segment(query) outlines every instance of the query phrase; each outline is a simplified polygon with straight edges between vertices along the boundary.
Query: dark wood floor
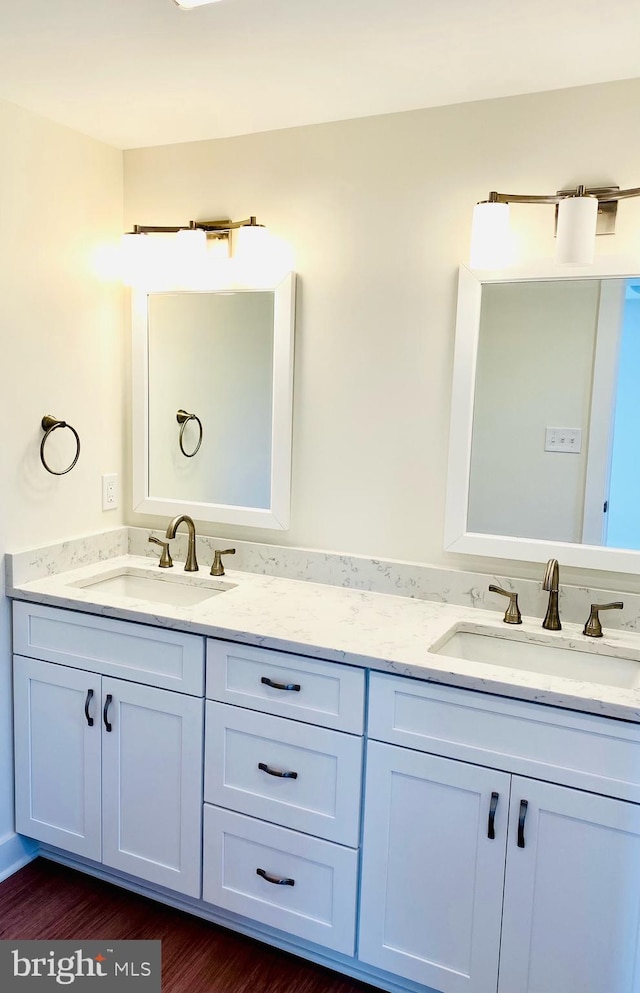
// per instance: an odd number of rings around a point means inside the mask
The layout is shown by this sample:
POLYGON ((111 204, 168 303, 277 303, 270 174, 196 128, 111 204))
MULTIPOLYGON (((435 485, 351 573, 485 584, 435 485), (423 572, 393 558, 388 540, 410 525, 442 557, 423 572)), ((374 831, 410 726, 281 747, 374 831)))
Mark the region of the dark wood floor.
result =
POLYGON ((158 939, 162 941, 163 993, 327 993, 373 993, 372 988, 242 936, 230 932, 204 921, 43 859, 38 859, 0 884, 0 939, 158 939))

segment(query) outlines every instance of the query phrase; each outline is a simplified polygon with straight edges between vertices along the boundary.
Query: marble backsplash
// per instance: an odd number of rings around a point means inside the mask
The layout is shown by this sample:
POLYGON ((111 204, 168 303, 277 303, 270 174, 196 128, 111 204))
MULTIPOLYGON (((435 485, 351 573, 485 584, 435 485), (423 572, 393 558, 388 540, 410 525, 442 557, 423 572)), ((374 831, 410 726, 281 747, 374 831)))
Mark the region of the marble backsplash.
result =
MULTIPOLYGON (((228 569, 347 588, 504 612, 507 600, 487 590, 490 583, 518 593, 522 615, 543 618, 549 594, 542 591, 541 582, 502 575, 450 570, 428 565, 241 541, 199 535, 197 539, 197 554, 201 569, 209 569, 215 548, 235 547, 237 553, 224 559, 228 569)), ((19 585, 52 574, 77 568, 124 554, 158 557, 159 549, 148 541, 150 533, 165 537, 160 532, 147 529, 124 527, 71 539, 40 548, 7 555, 7 586, 19 585)), ((625 609, 603 615, 604 624, 611 629, 640 630, 640 594, 625 593, 618 596, 609 591, 564 584, 560 573, 560 614, 568 622, 583 623, 588 616, 590 603, 623 599, 625 609)), ((179 533, 171 543, 171 553, 176 563, 186 558, 187 535, 179 533)))

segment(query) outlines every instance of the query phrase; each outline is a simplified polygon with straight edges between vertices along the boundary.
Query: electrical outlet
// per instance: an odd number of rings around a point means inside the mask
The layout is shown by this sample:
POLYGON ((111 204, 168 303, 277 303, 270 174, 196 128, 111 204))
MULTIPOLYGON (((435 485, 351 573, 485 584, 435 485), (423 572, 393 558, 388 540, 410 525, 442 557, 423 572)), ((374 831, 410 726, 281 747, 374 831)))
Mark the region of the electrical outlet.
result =
POLYGON ((118 508, 119 502, 119 478, 117 473, 102 474, 102 507, 103 511, 114 510, 118 508))
POLYGON ((550 427, 546 429, 545 438, 545 452, 555 452, 579 454, 581 450, 582 430, 577 428, 558 428, 550 427))

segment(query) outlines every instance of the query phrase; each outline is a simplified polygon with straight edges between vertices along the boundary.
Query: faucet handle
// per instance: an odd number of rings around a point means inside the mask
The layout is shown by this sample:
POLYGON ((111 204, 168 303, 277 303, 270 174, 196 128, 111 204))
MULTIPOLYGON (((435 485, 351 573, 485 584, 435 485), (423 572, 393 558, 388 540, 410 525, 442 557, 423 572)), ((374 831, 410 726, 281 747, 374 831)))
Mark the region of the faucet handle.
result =
POLYGON ((584 635, 595 638, 602 637, 602 626, 599 617, 599 610, 618 609, 622 609, 624 605, 623 602, 614 602, 606 604, 591 604, 589 617, 583 630, 584 635))
POLYGON ((215 576, 223 576, 225 573, 221 557, 222 555, 235 554, 236 550, 235 548, 230 548, 225 550, 220 550, 216 549, 214 552, 214 560, 210 571, 210 575, 215 576))
POLYGON ((489 592, 495 592, 509 598, 509 604, 507 608, 503 619, 504 623, 513 624, 522 624, 521 613, 518 606, 518 593, 507 591, 493 584, 488 586, 489 592))
POLYGON ((161 547, 162 551, 159 563, 159 568, 169 568, 173 567, 173 563, 169 549, 169 541, 163 541, 153 535, 149 535, 148 542, 153 543, 161 547))

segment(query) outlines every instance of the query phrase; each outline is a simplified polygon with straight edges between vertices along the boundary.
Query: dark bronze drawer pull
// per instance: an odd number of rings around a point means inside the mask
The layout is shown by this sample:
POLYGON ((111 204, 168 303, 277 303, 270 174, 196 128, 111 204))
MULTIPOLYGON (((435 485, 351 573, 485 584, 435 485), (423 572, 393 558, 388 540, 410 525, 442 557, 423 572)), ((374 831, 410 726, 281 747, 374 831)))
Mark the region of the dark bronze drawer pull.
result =
POLYGON ((491 797, 488 822, 488 838, 491 840, 495 840, 495 818, 499 797, 499 793, 495 792, 492 792, 491 797))
POLYGON ((292 683, 288 684, 280 683, 273 681, 267 677, 263 676, 261 679, 261 683, 269 686, 272 688, 285 691, 292 691, 299 692, 301 689, 301 685, 292 683))
POLYGON ((90 715, 89 710, 89 706, 94 694, 94 689, 88 689, 84 707, 85 716, 87 721, 88 726, 91 727, 94 725, 94 719, 90 715))
POLYGON ((277 885, 295 886, 295 879, 284 877, 278 877, 271 875, 261 868, 257 868, 256 873, 270 883, 277 885))
POLYGON ((105 727, 107 732, 112 732, 112 724, 108 720, 108 713, 109 707, 113 699, 112 694, 108 694, 107 693, 103 710, 103 718, 105 727))
POLYGON ((272 776, 280 778, 291 779, 298 779, 298 773, 294 771, 280 771, 270 768, 266 763, 260 762, 258 765, 258 769, 272 776))
POLYGON ((528 805, 528 800, 521 800, 520 805, 518 825, 517 843, 517 847, 521 848, 525 848, 525 841, 524 828, 528 805))

